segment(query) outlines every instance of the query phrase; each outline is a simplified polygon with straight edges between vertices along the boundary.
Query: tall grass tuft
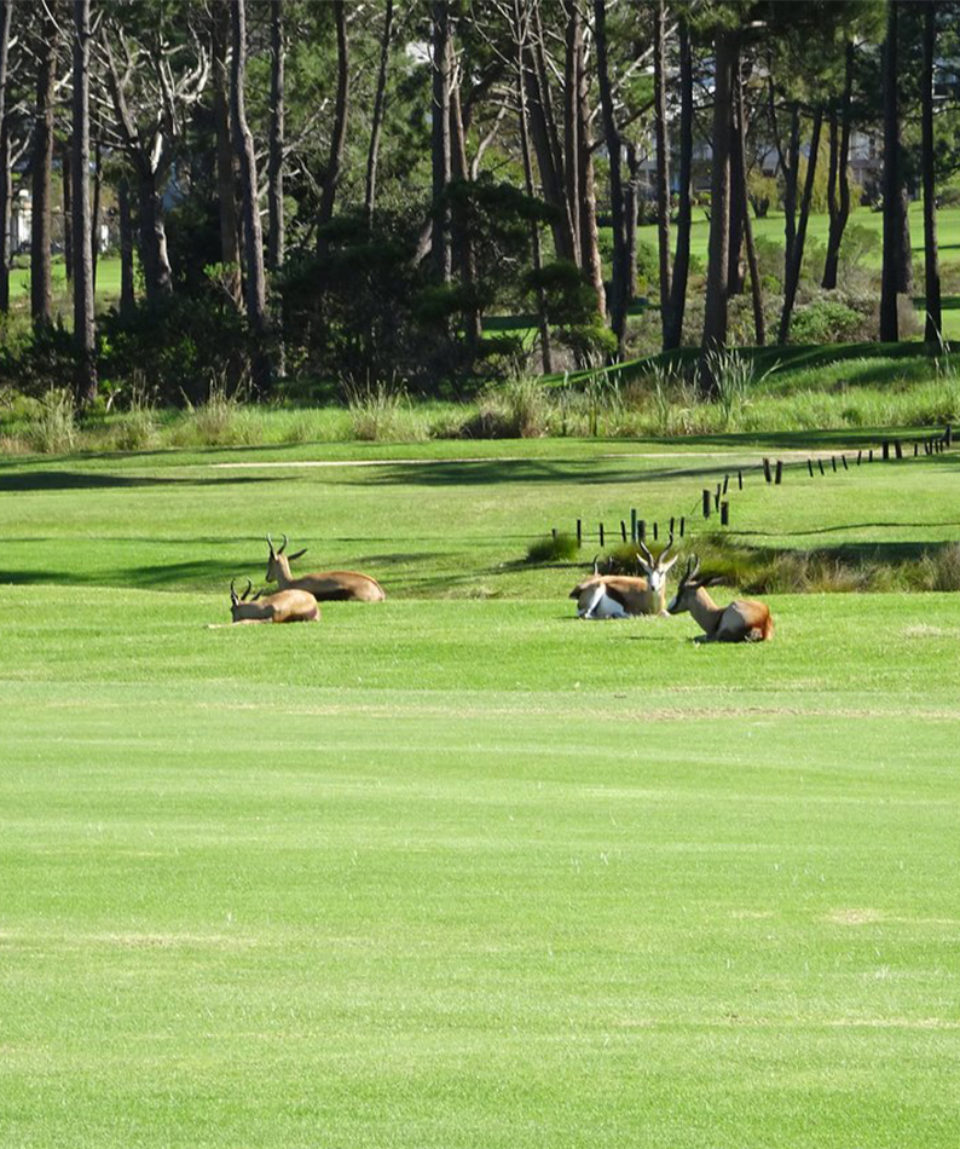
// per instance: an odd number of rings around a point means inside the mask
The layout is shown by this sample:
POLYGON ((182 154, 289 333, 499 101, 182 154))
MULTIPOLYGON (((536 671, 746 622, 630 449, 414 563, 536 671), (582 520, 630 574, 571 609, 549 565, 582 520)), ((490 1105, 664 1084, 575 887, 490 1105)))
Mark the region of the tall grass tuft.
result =
POLYGON ((960 543, 954 542, 924 554, 920 564, 923 580, 926 588, 932 591, 951 592, 960 590, 960 543))
POLYGON ((47 391, 40 400, 37 412, 27 431, 27 440, 32 450, 42 454, 65 454, 73 449, 77 440, 77 428, 74 398, 69 388, 55 388, 47 391))
POLYGON ((403 438, 405 429, 409 437, 410 429, 408 416, 411 405, 405 388, 400 382, 368 379, 362 383, 350 381, 344 383, 343 388, 353 438, 364 441, 383 441, 403 438))

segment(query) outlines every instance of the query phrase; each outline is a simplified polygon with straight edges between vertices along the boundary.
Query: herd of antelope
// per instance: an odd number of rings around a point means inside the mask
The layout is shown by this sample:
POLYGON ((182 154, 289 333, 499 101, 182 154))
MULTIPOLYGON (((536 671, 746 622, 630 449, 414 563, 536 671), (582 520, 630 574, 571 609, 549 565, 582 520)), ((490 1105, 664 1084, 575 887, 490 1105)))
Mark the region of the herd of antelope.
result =
MULTIPOLYGON (((675 542, 672 533, 666 546, 655 560, 643 539, 638 542, 638 575, 602 574, 595 559, 593 573, 576 585, 569 596, 577 601, 578 617, 592 621, 640 616, 666 616, 689 612, 704 632, 698 641, 753 642, 771 639, 774 629, 769 607, 753 600, 736 600, 724 607, 718 606, 705 589, 719 580, 700 577, 700 559, 690 558, 673 597, 667 603, 666 590, 667 576, 680 556, 667 557, 675 542)), ((319 622, 321 601, 381 602, 386 598, 382 586, 372 576, 356 571, 321 571, 294 577, 289 562, 303 556, 305 549, 286 555, 288 540, 284 533, 280 548, 275 548, 271 536, 265 536, 269 549, 265 580, 277 583, 279 590, 270 594, 254 590, 251 579, 242 594, 237 593, 234 579, 230 587, 232 622, 237 623, 268 623, 319 622)))

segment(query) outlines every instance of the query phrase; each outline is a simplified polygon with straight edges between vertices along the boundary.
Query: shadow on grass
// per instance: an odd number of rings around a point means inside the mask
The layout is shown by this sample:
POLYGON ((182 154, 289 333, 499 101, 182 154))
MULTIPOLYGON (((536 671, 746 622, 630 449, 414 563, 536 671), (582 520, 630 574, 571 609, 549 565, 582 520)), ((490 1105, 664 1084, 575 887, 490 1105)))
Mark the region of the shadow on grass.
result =
POLYGON ((247 577, 247 570, 237 570, 239 564, 226 564, 213 559, 155 566, 144 566, 85 572, 42 569, 0 570, 0 584, 17 585, 57 585, 83 587, 108 586, 120 589, 181 589, 185 586, 206 588, 216 583, 228 588, 231 578, 247 577))
POLYGON ((0 491, 16 492, 97 489, 129 489, 147 487, 180 486, 218 486, 268 482, 273 480, 268 476, 210 477, 178 477, 126 476, 113 473, 101 474, 93 472, 59 471, 38 471, 20 474, 0 475, 0 491))

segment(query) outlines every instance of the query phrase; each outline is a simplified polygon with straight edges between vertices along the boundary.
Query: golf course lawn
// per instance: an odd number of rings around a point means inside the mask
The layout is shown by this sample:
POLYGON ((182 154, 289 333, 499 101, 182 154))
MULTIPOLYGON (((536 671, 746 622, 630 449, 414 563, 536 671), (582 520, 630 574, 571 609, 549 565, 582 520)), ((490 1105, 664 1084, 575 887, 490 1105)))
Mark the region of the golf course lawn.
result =
MULTIPOLYGON (((953 1149, 960 1141, 960 895, 957 882, 960 700, 960 594, 774 594, 775 640, 759 646, 700 645, 690 616, 586 624, 566 596, 598 548, 588 539, 579 564, 526 565, 525 545, 555 525, 690 513, 703 490, 742 467, 746 481, 730 499, 738 541, 764 546, 850 545, 902 559, 958 538, 958 472, 956 453, 855 467, 810 478, 799 445, 781 487, 764 483, 757 462, 787 447, 730 440, 709 444, 471 443, 472 462, 457 462, 451 444, 310 447, 0 461, 0 1145, 24 1147, 577 1147, 953 1149), (357 566, 383 579, 384 605, 325 604, 319 625, 229 627, 229 580, 262 580, 268 531, 310 551, 294 568, 357 566)), ((691 512, 685 556, 708 526, 691 512)))

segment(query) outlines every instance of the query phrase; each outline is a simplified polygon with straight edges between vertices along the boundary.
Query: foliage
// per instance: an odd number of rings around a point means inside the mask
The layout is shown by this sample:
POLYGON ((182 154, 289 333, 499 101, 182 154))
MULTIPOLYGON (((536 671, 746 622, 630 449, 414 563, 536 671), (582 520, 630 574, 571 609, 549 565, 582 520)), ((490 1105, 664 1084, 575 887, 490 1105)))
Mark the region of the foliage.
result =
POLYGON ((72 337, 58 321, 55 325, 42 325, 34 329, 13 330, 8 326, 4 339, 0 341, 0 384, 15 388, 20 393, 38 398, 65 387, 72 382, 76 363, 72 337))
POLYGON ((526 562, 534 564, 557 563, 571 562, 577 559, 579 551, 576 536, 567 533, 559 532, 536 540, 529 545, 526 556, 526 562))
POLYGON ((102 374, 115 388, 131 392, 146 385, 155 401, 163 405, 204 402, 213 380, 226 380, 231 391, 239 387, 252 346, 244 319, 230 300, 211 286, 195 297, 175 293, 154 303, 139 302, 130 316, 112 310, 101 323, 103 339, 102 374))

